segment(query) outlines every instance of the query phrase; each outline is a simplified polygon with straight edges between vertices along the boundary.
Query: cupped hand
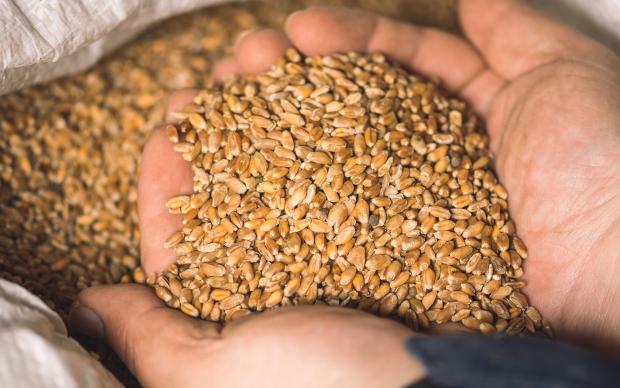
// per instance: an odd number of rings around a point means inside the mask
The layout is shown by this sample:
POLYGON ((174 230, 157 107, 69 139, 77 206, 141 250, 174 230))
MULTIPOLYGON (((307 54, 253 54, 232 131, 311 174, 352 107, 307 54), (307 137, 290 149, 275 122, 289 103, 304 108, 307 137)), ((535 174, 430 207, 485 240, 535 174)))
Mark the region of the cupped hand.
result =
MULTIPOLYGON (((486 121, 498 175, 510 192, 510 211, 530 252, 524 267, 530 300, 550 321, 560 336, 620 348, 619 288, 620 188, 620 117, 620 60, 605 48, 574 31, 535 12, 519 0, 461 0, 459 13, 465 37, 459 37, 434 29, 408 25, 362 11, 340 8, 313 8, 293 14, 286 24, 286 35, 269 29, 245 35, 238 43, 233 57, 222 60, 214 69, 215 80, 233 73, 256 73, 266 70, 291 44, 307 55, 349 51, 380 51, 410 70, 440 79, 447 90, 466 99, 486 121)), ((325 386, 344 384, 348 386, 399 386, 422 375, 422 367, 404 354, 402 343, 410 333, 401 325, 360 312, 322 307, 295 308, 245 318, 224 327, 193 319, 165 307, 149 290, 139 286, 106 286, 86 290, 80 297, 78 310, 94 312, 104 323, 88 325, 96 335, 105 335, 145 385, 242 386, 252 381, 266 385, 325 386)), ((163 204, 169 197, 192 191, 190 167, 172 148, 162 131, 154 133, 145 149, 140 182, 140 221, 142 241, 142 263, 147 272, 159 271, 175 260, 173 253, 163 248, 163 241, 180 226, 180 218, 169 215, 163 204)), ((170 110, 177 110, 192 99, 193 91, 182 91, 171 97, 170 110)), ((89 313, 75 313, 75 320, 84 322, 89 313)))
MULTIPOLYGON (((147 287, 136 285, 114 285, 89 288, 82 293, 70 316, 70 322, 75 329, 89 336, 106 339, 144 386, 153 387, 370 387, 401 387, 417 380, 424 374, 424 367, 405 351, 405 342, 414 333, 399 323, 356 310, 322 306, 299 306, 237 319, 224 325, 195 319, 169 308, 147 287)), ((180 217, 169 214, 162 205, 172 196, 192 192, 192 176, 190 166, 173 149, 163 130, 158 130, 151 136, 144 150, 139 188, 139 211, 140 217, 142 264, 147 273, 160 271, 175 260, 174 253, 162 247, 164 240, 181 226, 180 217)), ((217 63, 212 75, 217 80, 233 72, 255 73, 268 69, 291 43, 279 32, 267 30, 247 35, 237 44, 236 54, 243 62, 228 58, 217 63)), ((169 100, 168 114, 179 110, 193 99, 195 91, 183 90, 173 94, 169 100)))
POLYGON ((532 301, 551 322, 560 336, 601 347, 620 348, 620 232, 620 59, 610 51, 575 31, 538 13, 521 0, 462 0, 458 11, 465 37, 459 37, 437 30, 398 22, 362 11, 338 8, 314 8, 291 15, 286 26, 286 35, 295 46, 307 55, 352 51, 381 51, 394 61, 413 71, 439 79, 449 91, 466 99, 486 122, 498 176, 510 192, 509 205, 519 234, 530 249, 525 265, 526 290, 532 301))

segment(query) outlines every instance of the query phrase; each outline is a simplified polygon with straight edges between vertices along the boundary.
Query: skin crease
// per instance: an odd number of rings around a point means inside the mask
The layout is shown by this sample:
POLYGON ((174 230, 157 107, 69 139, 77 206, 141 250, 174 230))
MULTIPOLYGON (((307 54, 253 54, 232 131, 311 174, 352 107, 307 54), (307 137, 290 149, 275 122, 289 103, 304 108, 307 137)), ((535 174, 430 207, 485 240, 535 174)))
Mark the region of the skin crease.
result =
MULTIPOLYGON (((307 55, 346 51, 381 51, 407 68, 440 80, 448 90, 466 99, 486 122, 498 176, 508 189, 510 209, 520 235, 530 250, 525 265, 526 294, 552 324, 559 337, 617 354, 620 347, 619 274, 620 204, 620 81, 620 59, 605 48, 574 31, 539 14, 519 0, 461 0, 459 13, 466 40, 440 31, 397 22, 362 11, 339 8, 313 8, 293 14, 286 23, 286 35, 269 29, 246 34, 236 45, 235 54, 215 65, 213 77, 217 80, 234 73, 257 73, 265 70, 291 44, 307 55)), ((87 331, 79 310, 92 309, 103 322, 103 334, 145 386, 202 386, 235 387, 258 381, 260 386, 321 386, 396 387, 418 379, 424 372, 422 365, 405 354, 401 345, 411 333, 401 325, 360 312, 324 307, 292 308, 238 320, 224 327, 193 319, 164 306, 150 291, 138 285, 99 286, 83 291, 71 320, 76 330, 87 331)), ((163 203, 169 196, 191 191, 191 173, 160 130, 154 133, 144 151, 139 193, 142 263, 147 272, 160 270, 175 259, 171 251, 162 248, 163 240, 181 224, 178 217, 168 215, 163 203)), ((172 95, 169 107, 174 110, 191 100, 191 90, 172 95)))

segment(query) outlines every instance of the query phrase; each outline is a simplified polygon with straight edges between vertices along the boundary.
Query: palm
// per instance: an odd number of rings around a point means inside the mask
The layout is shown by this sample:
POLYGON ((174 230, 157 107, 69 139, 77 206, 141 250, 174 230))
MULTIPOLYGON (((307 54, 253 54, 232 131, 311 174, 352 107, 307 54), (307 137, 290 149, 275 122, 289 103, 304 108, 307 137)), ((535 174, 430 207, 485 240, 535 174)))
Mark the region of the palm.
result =
POLYGON ((520 234, 531 250, 525 273, 532 299, 561 330, 568 322, 562 322, 562 314, 572 308, 583 312, 582 319, 586 319, 593 301, 600 300, 600 289, 587 286, 601 273, 584 271, 589 259, 613 263, 617 257, 612 256, 610 228, 618 218, 617 213, 611 212, 620 197, 620 182, 613 169, 619 162, 620 133, 615 133, 619 123, 611 117, 605 117, 601 110, 609 102, 601 91, 606 88, 598 71, 582 64, 568 63, 553 63, 536 69, 514 80, 492 101, 487 119, 494 149, 497 153, 496 166, 499 175, 511 193, 510 208, 520 234), (570 306, 564 305, 569 298, 570 306))

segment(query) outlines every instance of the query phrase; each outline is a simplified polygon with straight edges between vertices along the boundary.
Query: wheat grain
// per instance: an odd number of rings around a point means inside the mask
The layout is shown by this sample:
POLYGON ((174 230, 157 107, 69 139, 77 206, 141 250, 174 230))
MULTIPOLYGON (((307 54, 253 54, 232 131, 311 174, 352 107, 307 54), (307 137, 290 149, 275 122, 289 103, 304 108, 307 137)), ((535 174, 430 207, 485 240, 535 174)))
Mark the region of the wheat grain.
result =
POLYGON ((517 237, 507 207, 507 193, 493 173, 486 136, 462 102, 444 97, 436 85, 391 66, 381 55, 346 54, 305 58, 292 49, 265 75, 239 77, 200 92, 192 104, 177 115, 181 123, 166 130, 175 150, 194 166, 194 194, 170 198, 166 204, 172 213, 184 215, 184 228, 170 236, 164 246, 174 247, 179 262, 159 277, 157 293, 164 301, 191 315, 217 320, 287 305, 317 303, 362 308, 383 316, 396 315, 415 328, 452 321, 486 333, 543 330, 543 320, 520 291, 521 262, 528 256, 523 242, 517 237))

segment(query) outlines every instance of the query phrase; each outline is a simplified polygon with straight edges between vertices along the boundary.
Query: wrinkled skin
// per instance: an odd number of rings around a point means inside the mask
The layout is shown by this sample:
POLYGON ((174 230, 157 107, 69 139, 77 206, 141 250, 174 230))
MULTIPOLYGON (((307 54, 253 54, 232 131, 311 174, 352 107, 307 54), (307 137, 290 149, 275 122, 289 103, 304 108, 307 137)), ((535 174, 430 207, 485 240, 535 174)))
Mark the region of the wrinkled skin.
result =
MULTIPOLYGON (((620 59, 599 44, 513 0, 461 0, 459 14, 465 38, 388 19, 362 11, 339 8, 313 8, 293 14, 287 21, 285 33, 267 29, 244 35, 237 44, 234 56, 221 60, 212 71, 215 81, 233 73, 256 73, 266 70, 291 44, 307 55, 349 51, 382 51, 393 60, 418 73, 439 78, 449 91, 467 100, 486 122, 499 178, 508 189, 511 214, 530 252, 525 264, 526 293, 561 337, 617 354, 620 347, 619 253, 620 221, 620 59)), ((242 386, 253 380, 271 386, 400 386, 424 374, 423 367, 403 352, 402 342, 413 333, 396 323, 361 312, 324 307, 292 308, 242 319, 222 328, 218 325, 191 319, 166 307, 144 286, 99 286, 83 292, 72 318, 77 329, 95 336, 105 336, 146 386, 242 386)), ((191 171, 160 132, 154 133, 144 151, 139 201, 142 239, 142 264, 148 272, 159 271, 175 259, 171 252, 161 247, 165 238, 180 226, 180 218, 169 215, 163 205, 168 197, 191 191, 191 171)), ((172 95, 168 110, 175 111, 191 100, 194 92, 185 90, 172 95)))

